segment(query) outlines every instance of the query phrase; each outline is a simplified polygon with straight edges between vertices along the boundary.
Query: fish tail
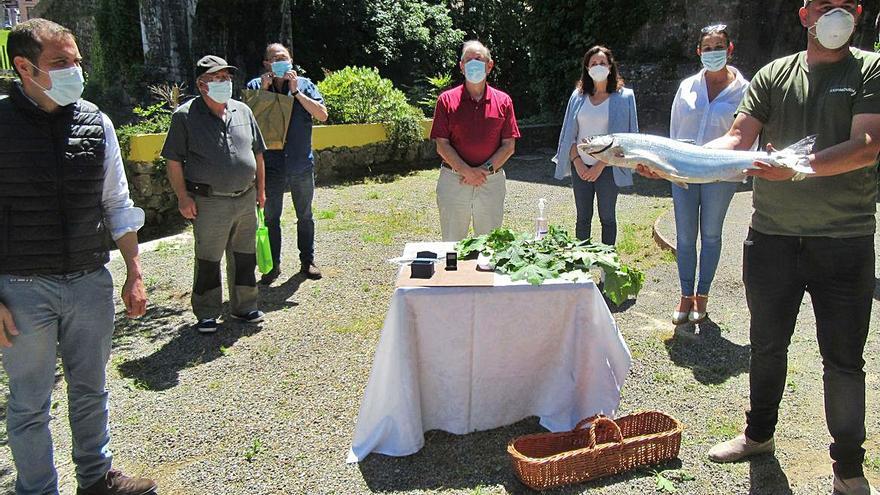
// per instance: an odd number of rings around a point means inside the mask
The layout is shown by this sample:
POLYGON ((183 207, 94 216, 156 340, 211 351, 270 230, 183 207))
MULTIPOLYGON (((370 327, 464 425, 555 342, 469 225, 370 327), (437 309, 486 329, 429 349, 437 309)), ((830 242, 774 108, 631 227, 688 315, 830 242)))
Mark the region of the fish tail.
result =
POLYGON ((808 156, 811 152, 816 140, 817 135, 812 135, 806 137, 784 149, 779 152, 776 157, 776 161, 781 165, 800 173, 809 174, 815 174, 815 170, 811 167, 808 156))

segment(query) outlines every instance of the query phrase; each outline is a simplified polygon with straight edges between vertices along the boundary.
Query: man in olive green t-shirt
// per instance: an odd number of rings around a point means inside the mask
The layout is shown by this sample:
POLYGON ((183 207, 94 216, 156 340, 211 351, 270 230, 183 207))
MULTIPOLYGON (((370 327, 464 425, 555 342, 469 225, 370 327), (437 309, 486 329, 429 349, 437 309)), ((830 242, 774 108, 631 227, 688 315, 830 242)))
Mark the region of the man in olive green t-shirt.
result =
POLYGON ((745 433, 710 449, 709 458, 717 462, 730 462, 775 449, 773 437, 786 379, 788 349, 804 292, 810 293, 816 319, 818 343, 824 366, 825 417, 833 440, 829 451, 834 463, 834 493, 874 494, 863 474, 865 427, 865 379, 863 353, 868 331, 874 285, 874 219, 877 194, 877 158, 880 151, 880 55, 850 48, 849 40, 863 7, 855 0, 806 0, 798 15, 808 31, 807 51, 770 62, 754 76, 729 133, 706 146, 747 150, 759 135, 762 145, 782 149, 807 136, 816 134, 816 143, 808 159, 816 173, 807 177, 789 170, 758 163, 761 169, 748 173, 754 176, 753 200, 754 212, 743 255, 743 277, 751 319, 750 405, 745 433))

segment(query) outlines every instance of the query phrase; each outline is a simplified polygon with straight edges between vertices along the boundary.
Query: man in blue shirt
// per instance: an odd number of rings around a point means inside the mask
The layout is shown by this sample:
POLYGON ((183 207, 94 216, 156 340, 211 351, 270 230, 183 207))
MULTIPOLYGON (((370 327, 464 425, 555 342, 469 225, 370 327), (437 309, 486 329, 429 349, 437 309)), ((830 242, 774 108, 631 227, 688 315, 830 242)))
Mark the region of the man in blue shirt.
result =
POLYGON ((301 264, 301 273, 312 279, 320 279, 322 275, 314 261, 314 223, 311 205, 314 193, 314 162, 312 150, 312 118, 322 122, 327 120, 328 114, 321 95, 314 83, 307 78, 299 77, 292 67, 290 51, 280 43, 274 43, 267 46, 263 62, 265 70, 263 75, 250 81, 247 85, 248 89, 286 94, 295 98, 284 146, 282 150, 266 150, 265 155, 266 177, 266 191, 265 218, 269 233, 274 268, 262 277, 259 284, 270 285, 281 274, 280 265, 281 239, 280 220, 283 208, 283 196, 286 191, 290 191, 297 217, 297 240, 301 264))

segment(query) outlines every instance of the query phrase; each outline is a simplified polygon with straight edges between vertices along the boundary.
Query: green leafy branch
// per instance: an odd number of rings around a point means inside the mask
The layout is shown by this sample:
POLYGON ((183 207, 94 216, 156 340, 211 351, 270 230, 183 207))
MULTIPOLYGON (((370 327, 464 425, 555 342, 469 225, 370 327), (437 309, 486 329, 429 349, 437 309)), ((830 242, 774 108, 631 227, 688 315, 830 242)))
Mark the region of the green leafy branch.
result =
POLYGON ((675 483, 680 483, 696 479, 694 476, 681 469, 671 469, 669 470, 657 471, 655 470, 651 472, 655 477, 657 491, 668 493, 674 493, 678 491, 675 483))
POLYGON ((544 280, 558 278, 575 282, 590 279, 590 268, 597 267, 605 272, 605 281, 602 288, 604 294, 615 304, 620 304, 628 298, 636 296, 644 283, 644 274, 636 269, 622 264, 613 246, 574 239, 564 229, 551 225, 547 234, 541 240, 534 240, 530 234, 514 232, 505 228, 496 229, 488 234, 464 239, 455 246, 460 258, 472 257, 475 253, 490 256, 490 262, 499 272, 507 274, 515 281, 525 280, 534 285, 541 284, 544 280))

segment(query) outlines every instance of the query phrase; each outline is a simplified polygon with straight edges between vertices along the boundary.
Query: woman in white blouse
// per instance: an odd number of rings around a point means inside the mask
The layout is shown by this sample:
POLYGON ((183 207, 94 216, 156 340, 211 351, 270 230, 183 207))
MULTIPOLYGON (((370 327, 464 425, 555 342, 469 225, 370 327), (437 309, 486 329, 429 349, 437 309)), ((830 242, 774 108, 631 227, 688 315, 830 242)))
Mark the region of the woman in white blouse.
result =
MULTIPOLYGON (((681 299, 674 309, 672 320, 674 324, 699 323, 706 319, 709 290, 720 258, 722 228, 727 210, 737 186, 736 182, 717 182, 708 184, 690 184, 687 189, 671 184, 677 235, 677 262, 681 288, 681 299), (696 245, 698 230, 701 238, 698 279, 694 280, 697 269, 697 249, 696 245)), ((696 52, 701 58, 703 70, 681 82, 672 105, 670 135, 673 139, 692 140, 699 146, 726 133, 734 120, 736 110, 746 91, 749 83, 737 69, 726 63, 734 48, 725 25, 717 24, 702 28, 696 52)))

